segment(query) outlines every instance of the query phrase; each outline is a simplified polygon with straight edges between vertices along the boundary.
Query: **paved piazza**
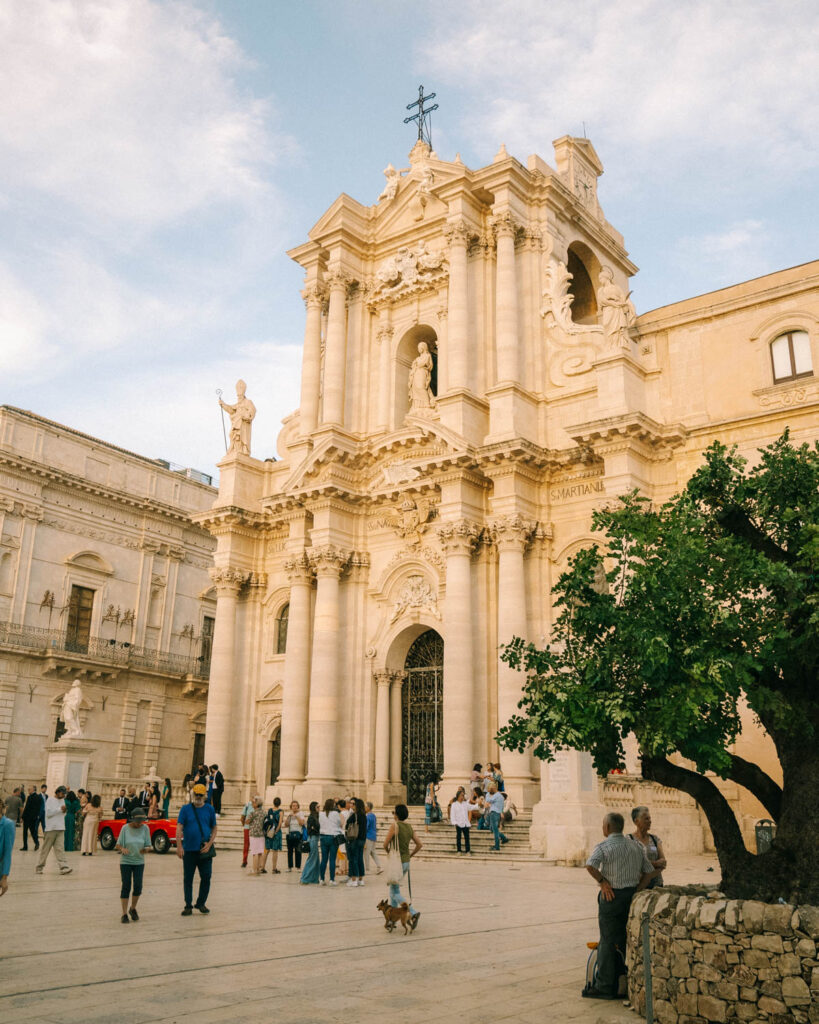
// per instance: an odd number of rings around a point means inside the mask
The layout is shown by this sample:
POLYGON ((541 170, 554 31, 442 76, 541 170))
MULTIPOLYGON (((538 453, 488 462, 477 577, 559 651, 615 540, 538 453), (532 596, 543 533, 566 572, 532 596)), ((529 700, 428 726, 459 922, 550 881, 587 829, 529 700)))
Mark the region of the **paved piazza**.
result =
MULTIPOLYGON (((8 894, 0 900, 0 1020, 5 1024, 183 1022, 241 1024, 282 1020, 289 1024, 434 1022, 438 1024, 543 1024, 550 1021, 638 1021, 622 1004, 581 1000, 587 941, 595 939, 594 885, 583 870, 530 864, 416 861, 413 867, 415 906, 423 912, 416 934, 386 934, 375 906, 386 890, 376 877, 363 888, 300 887, 297 873, 246 878, 233 852, 222 853, 215 862, 210 917, 182 918, 181 865, 176 857, 148 855, 139 923, 120 924, 118 857, 100 852, 92 859, 70 854, 74 874, 61 878, 51 858, 43 877, 34 877, 34 854, 15 851, 8 894)), ((719 877, 706 871, 713 859, 694 857, 679 860, 665 876, 668 882, 686 883, 719 877)))

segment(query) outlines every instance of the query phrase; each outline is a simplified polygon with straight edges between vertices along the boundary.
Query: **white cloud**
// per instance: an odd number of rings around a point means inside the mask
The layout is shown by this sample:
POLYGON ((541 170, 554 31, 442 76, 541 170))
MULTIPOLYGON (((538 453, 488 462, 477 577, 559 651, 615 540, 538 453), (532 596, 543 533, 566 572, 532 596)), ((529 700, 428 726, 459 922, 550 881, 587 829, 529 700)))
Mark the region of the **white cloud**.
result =
POLYGON ((621 179, 636 172, 685 176, 696 162, 730 153, 736 160, 729 174, 738 185, 756 161, 794 176, 817 164, 819 121, 819 66, 814 57, 819 37, 819 8, 811 2, 723 4, 700 0, 674 6, 659 0, 615 4, 586 0, 555 0, 547 5, 513 0, 472 3, 467 20, 460 5, 440 5, 432 41, 420 50, 420 62, 439 88, 448 84, 472 93, 474 114, 465 126, 478 150, 489 157, 500 140, 522 158, 535 148, 548 158, 551 139, 565 133, 582 134, 582 121, 605 161, 615 154, 621 179))
POLYGON ((685 274, 694 277, 703 270, 707 272, 713 288, 729 285, 755 276, 761 267, 767 266, 774 245, 771 233, 763 222, 751 219, 732 224, 719 231, 685 236, 679 239, 673 247, 672 262, 685 274))

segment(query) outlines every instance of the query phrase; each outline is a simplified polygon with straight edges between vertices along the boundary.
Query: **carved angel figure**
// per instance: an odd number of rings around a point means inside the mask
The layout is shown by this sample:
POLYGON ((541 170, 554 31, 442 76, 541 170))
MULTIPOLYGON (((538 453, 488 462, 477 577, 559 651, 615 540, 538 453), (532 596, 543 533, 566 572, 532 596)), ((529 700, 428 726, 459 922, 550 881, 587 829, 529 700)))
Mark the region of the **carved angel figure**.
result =
POLYGON ((378 201, 385 200, 389 202, 395 198, 399 185, 401 177, 410 170, 410 168, 396 169, 390 162, 383 172, 386 179, 386 183, 384 189, 378 198, 378 201))
POLYGON ((427 525, 431 512, 429 502, 423 499, 412 500, 408 498, 403 502, 398 510, 389 510, 379 521, 381 525, 393 528, 401 538, 405 539, 411 545, 420 544, 422 533, 427 529, 427 525))
POLYGON ((630 331, 636 320, 636 311, 629 297, 613 281, 613 275, 609 268, 603 267, 599 275, 598 304, 600 308, 604 337, 611 348, 630 349, 630 331))

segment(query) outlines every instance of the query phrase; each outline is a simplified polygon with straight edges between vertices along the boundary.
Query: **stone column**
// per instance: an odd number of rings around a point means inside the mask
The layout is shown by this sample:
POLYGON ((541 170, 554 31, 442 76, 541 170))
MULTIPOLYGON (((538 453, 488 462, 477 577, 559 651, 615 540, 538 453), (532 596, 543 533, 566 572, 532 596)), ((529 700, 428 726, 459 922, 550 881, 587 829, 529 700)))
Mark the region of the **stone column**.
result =
POLYGON ((449 390, 469 387, 468 360, 469 351, 468 338, 468 278, 467 261, 468 229, 466 223, 461 220, 450 224, 447 230, 447 237, 449 244, 448 323, 447 386, 449 390))
POLYGON ((393 672, 390 690, 390 766, 389 770, 391 782, 396 785, 401 785, 402 765, 402 688, 406 680, 406 672, 393 672))
POLYGON ((346 296, 349 279, 344 273, 337 269, 328 273, 325 278, 329 289, 329 307, 326 340, 323 382, 323 408, 322 423, 343 425, 345 388, 346 352, 346 296))
POLYGON ((376 700, 375 731, 375 783, 385 783, 389 781, 390 767, 390 688, 393 678, 393 673, 385 670, 374 674, 377 689, 376 700))
MULTIPOLYGON (((515 636, 525 638, 527 631, 526 591, 524 569, 524 551, 536 525, 515 514, 497 517, 492 524, 492 537, 498 549, 497 639, 499 648, 509 642, 515 636)), ((535 789, 532 777, 529 751, 521 753, 503 750, 501 761, 507 791, 511 793, 518 806, 531 806, 535 789)), ((499 659, 497 664, 498 678, 498 726, 503 727, 516 712, 526 676, 499 659)))
POLYGON ((497 381, 520 383, 520 378, 516 271, 515 260, 515 237, 516 225, 510 214, 506 212, 495 217, 493 221, 497 242, 496 293, 496 341, 497 381))
POLYGON ((307 782, 318 792, 324 786, 336 783, 336 759, 338 716, 338 689, 339 671, 342 659, 339 643, 339 577, 350 554, 328 545, 310 550, 310 559, 317 576, 317 592, 315 606, 309 708, 309 741, 307 782))
POLYGON ((378 427, 388 430, 390 425, 391 391, 391 343, 394 330, 389 322, 389 313, 386 309, 381 312, 377 334, 380 360, 379 369, 378 427))
POLYGON ((231 739, 235 653, 236 614, 238 592, 249 573, 227 567, 216 567, 208 570, 217 592, 216 617, 211 659, 208 693, 206 735, 206 760, 208 764, 218 763, 226 779, 235 777, 237 769, 234 760, 231 739))
POLYGON ((288 638, 285 660, 282 712, 279 787, 295 786, 304 780, 306 771, 308 732, 308 711, 310 688, 311 612, 313 578, 313 570, 305 552, 297 557, 286 561, 284 566, 290 583, 288 638))
POLYGON ((443 524, 437 532, 446 555, 446 601, 445 610, 446 640, 444 649, 443 726, 444 763, 443 781, 446 789, 463 784, 469 777, 475 754, 473 747, 474 670, 471 568, 471 555, 479 533, 476 525, 465 520, 443 524))
POLYGON ((306 308, 301 390, 300 415, 300 426, 301 434, 306 436, 314 431, 318 422, 321 364, 321 314, 324 297, 320 288, 313 284, 302 292, 306 308))

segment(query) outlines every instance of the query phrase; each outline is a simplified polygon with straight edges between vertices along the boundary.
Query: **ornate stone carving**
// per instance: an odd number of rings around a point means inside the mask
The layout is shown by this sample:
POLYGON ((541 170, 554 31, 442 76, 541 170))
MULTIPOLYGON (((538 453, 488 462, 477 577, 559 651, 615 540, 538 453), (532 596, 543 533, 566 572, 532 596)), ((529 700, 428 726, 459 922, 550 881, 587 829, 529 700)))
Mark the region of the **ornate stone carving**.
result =
POLYGON ((426 531, 428 522, 433 512, 428 501, 421 499, 415 500, 408 498, 402 502, 398 510, 389 511, 379 519, 380 525, 391 527, 398 535, 412 545, 421 544, 421 535, 426 531))
POLYGON ((447 223, 444 233, 447 243, 450 248, 455 245, 462 246, 468 245, 471 232, 466 221, 461 219, 447 223))
POLYGON ((377 686, 387 688, 392 684, 393 678, 393 672, 385 670, 372 673, 377 686))
POLYGON ((613 282, 612 271, 607 267, 603 267, 599 275, 598 305, 601 311, 602 324, 604 337, 610 348, 630 350, 632 339, 631 333, 636 321, 636 311, 629 297, 613 282))
POLYGON ((351 278, 340 266, 334 266, 327 269, 324 276, 324 280, 327 287, 330 291, 337 290, 344 290, 345 292, 351 283, 351 278))
POLYGON ((525 519, 517 513, 496 517, 491 524, 491 535, 494 542, 499 548, 510 547, 525 549, 534 534, 537 523, 525 519))
POLYGON ((284 569, 290 583, 301 582, 311 583, 313 579, 314 571, 306 552, 302 552, 301 554, 294 558, 284 561, 284 569))
POLYGON ((549 357, 549 372, 553 384, 560 385, 566 383, 566 379, 589 371, 597 354, 595 343, 601 338, 603 330, 599 325, 576 324, 571 317, 572 296, 570 292, 570 284, 573 276, 562 261, 551 259, 546 262, 542 294, 541 317, 550 336, 549 357))
POLYGON ((491 221, 491 226, 493 229, 496 237, 515 237, 518 229, 518 225, 511 213, 507 210, 493 217, 491 221))
POLYGON ((262 590, 267 588, 268 580, 268 576, 267 572, 253 571, 249 574, 248 585, 251 589, 262 590))
POLYGON ((439 527, 437 532, 442 546, 446 553, 472 553, 477 543, 480 531, 477 525, 470 521, 463 519, 457 521, 444 523, 439 527))
POLYGON ((211 567, 208 572, 211 579, 218 592, 238 591, 248 578, 249 572, 229 567, 211 567))
POLYGON ((408 578, 399 591, 397 599, 394 605, 390 621, 395 622, 402 614, 411 609, 420 609, 426 611, 435 618, 440 620, 441 616, 437 604, 437 600, 431 584, 423 575, 413 575, 408 578))
POLYGON ((326 304, 327 298, 326 290, 318 285, 315 284, 304 288, 301 293, 305 303, 306 308, 316 308, 320 309, 326 304))
POLYGON ((444 252, 428 252, 425 242, 421 241, 414 250, 406 246, 399 249, 395 256, 391 257, 384 262, 376 273, 373 291, 373 300, 390 299, 431 289, 443 281, 447 275, 447 266, 444 252))
POLYGON ((383 200, 390 203, 396 196, 402 176, 408 172, 411 168, 396 169, 390 162, 383 172, 386 179, 386 183, 382 192, 378 197, 379 202, 383 200))
POLYGON ((256 413, 255 405, 246 396, 246 383, 240 379, 236 384, 237 401, 235 405, 230 405, 219 398, 220 407, 229 413, 231 424, 228 453, 250 455, 251 425, 256 413))
POLYGON ((418 345, 418 355, 412 363, 408 377, 409 414, 424 417, 430 417, 436 410, 436 400, 431 389, 431 382, 434 363, 427 342, 421 341, 418 345))
POLYGON ((327 575, 340 575, 350 558, 350 552, 341 549, 333 545, 325 545, 309 549, 309 556, 310 562, 318 576, 327 575))

